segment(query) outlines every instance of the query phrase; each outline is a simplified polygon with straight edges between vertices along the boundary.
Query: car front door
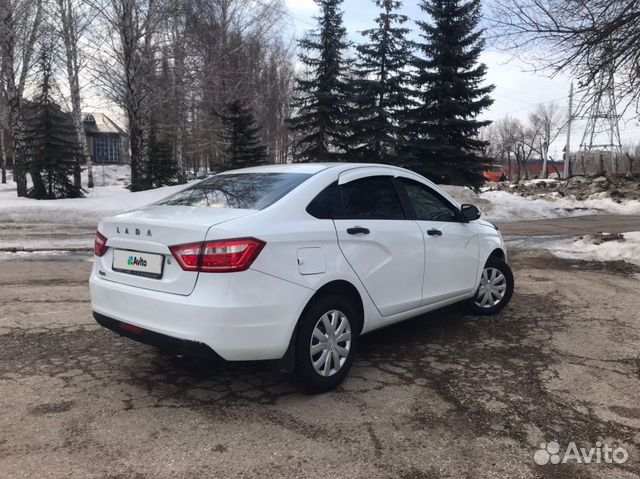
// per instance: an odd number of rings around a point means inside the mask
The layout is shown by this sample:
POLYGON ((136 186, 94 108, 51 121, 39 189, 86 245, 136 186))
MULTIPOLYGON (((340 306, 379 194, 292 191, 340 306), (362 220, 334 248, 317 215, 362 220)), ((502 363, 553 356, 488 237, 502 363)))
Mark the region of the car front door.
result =
POLYGON ((416 222, 420 227, 424 237, 426 259, 425 264, 423 295, 423 304, 427 305, 468 293, 475 288, 479 265, 479 237, 472 224, 465 221, 456 207, 428 185, 409 178, 400 177, 395 180, 403 187, 410 205, 414 210, 416 222))
POLYGON ((422 231, 415 221, 409 219, 403 208, 398 192, 391 176, 367 176, 342 184, 337 188, 341 201, 341 211, 334 220, 341 251, 360 279, 375 305, 384 317, 419 307, 422 303, 422 295, 425 255, 422 231))

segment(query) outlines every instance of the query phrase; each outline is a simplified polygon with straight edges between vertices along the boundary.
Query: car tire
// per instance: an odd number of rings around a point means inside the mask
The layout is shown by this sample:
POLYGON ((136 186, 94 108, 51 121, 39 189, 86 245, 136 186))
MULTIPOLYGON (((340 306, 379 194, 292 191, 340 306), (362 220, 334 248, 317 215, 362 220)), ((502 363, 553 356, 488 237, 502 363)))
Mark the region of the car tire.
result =
POLYGON ((496 257, 490 257, 484 266, 480 284, 476 293, 472 298, 467 301, 467 305, 471 313, 478 315, 492 315, 497 313, 507 306, 511 299, 514 289, 514 278, 511 269, 507 263, 501 259, 496 257))
POLYGON ((306 308, 300 318, 296 340, 295 361, 295 382, 304 394, 315 394, 332 390, 342 382, 348 373, 353 363, 358 343, 360 319, 354 306, 346 299, 340 296, 331 294, 319 298, 306 308))

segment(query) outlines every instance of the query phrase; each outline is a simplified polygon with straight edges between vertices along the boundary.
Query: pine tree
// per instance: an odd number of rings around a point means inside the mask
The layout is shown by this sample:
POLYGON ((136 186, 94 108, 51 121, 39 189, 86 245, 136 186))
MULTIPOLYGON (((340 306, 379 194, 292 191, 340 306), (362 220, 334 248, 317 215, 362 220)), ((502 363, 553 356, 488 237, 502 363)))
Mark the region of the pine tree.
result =
POLYGON ((239 100, 234 100, 228 104, 225 112, 222 116, 223 128, 223 139, 226 145, 225 152, 225 163, 232 168, 240 168, 264 164, 267 162, 267 153, 266 148, 262 142, 260 136, 260 129, 256 124, 256 120, 251 110, 247 107, 239 100))
POLYGON ((357 47, 357 59, 354 84, 355 122, 353 126, 352 149, 354 159, 367 162, 401 163, 399 156, 404 142, 405 113, 412 104, 408 66, 412 58, 411 54, 412 44, 405 38, 410 30, 401 26, 407 21, 407 16, 396 13, 401 6, 401 1, 391 0, 376 0, 376 4, 382 10, 376 21, 378 27, 361 32, 370 41, 357 47))
POLYGON ((320 8, 320 15, 316 18, 319 28, 310 32, 307 37, 299 41, 300 50, 299 59, 305 68, 304 75, 296 79, 295 96, 293 107, 298 111, 291 123, 291 128, 299 137, 296 143, 296 160, 317 162, 346 160, 348 150, 350 115, 348 69, 345 54, 349 46, 343 24, 341 6, 343 0, 315 0, 320 8))
POLYGON ((479 62, 479 57, 484 47, 483 30, 478 29, 481 5, 480 0, 421 0, 420 8, 431 17, 432 22, 418 21, 424 41, 418 45, 423 56, 413 58, 416 71, 415 83, 419 104, 411 113, 412 142, 410 146, 411 166, 438 182, 442 182, 478 186, 482 181, 480 173, 483 167, 483 159, 479 154, 487 144, 479 138, 479 129, 489 124, 489 121, 478 121, 477 116, 494 102, 488 95, 494 86, 483 86, 487 66, 479 62))
POLYGON ((52 97, 53 82, 52 69, 52 63, 49 50, 46 46, 42 48, 41 59, 41 80, 38 93, 32 102, 26 107, 24 134, 24 140, 28 158, 28 169, 34 185, 28 190, 28 196, 37 199, 77 198, 83 196, 80 188, 74 184, 71 178, 77 166, 78 157, 81 153, 77 141, 77 136, 71 116, 61 110, 52 97))

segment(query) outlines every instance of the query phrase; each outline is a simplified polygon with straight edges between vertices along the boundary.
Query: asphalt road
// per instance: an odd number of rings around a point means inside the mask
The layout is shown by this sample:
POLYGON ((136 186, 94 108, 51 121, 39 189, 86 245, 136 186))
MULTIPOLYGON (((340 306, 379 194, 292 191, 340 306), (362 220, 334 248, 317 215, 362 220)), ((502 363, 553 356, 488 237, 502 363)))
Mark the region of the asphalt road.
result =
POLYGON ((559 218, 496 223, 504 235, 515 236, 539 236, 560 235, 567 236, 591 234, 602 232, 615 233, 621 233, 633 231, 640 231, 640 216, 628 215, 587 215, 565 218, 559 218))
POLYGON ((312 398, 298 393, 287 378, 260 365, 217 365, 170 357, 99 328, 91 317, 87 283, 89 261, 1 261, 0 271, 0 478, 200 478, 295 478, 535 478, 640 478, 640 298, 637 281, 615 265, 556 260, 544 252, 512 253, 511 258, 518 286, 510 307, 494 318, 467 317, 458 307, 450 308, 365 336, 351 375, 337 391, 312 398), (598 442, 624 447, 630 456, 624 464, 536 464, 533 458, 541 443, 556 440, 563 449, 572 441, 588 449, 598 442))

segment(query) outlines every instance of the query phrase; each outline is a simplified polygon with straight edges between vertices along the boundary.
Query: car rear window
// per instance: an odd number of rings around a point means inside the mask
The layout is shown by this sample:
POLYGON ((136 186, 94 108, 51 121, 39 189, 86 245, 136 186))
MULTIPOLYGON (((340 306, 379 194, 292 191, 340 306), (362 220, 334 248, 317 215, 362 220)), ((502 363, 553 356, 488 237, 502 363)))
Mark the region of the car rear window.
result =
POLYGON ((302 183, 311 176, 310 174, 290 173, 239 173, 235 174, 222 174, 216 175, 192 186, 161 201, 158 205, 177 206, 192 206, 218 208, 253 209, 260 210, 273 204, 302 183))

